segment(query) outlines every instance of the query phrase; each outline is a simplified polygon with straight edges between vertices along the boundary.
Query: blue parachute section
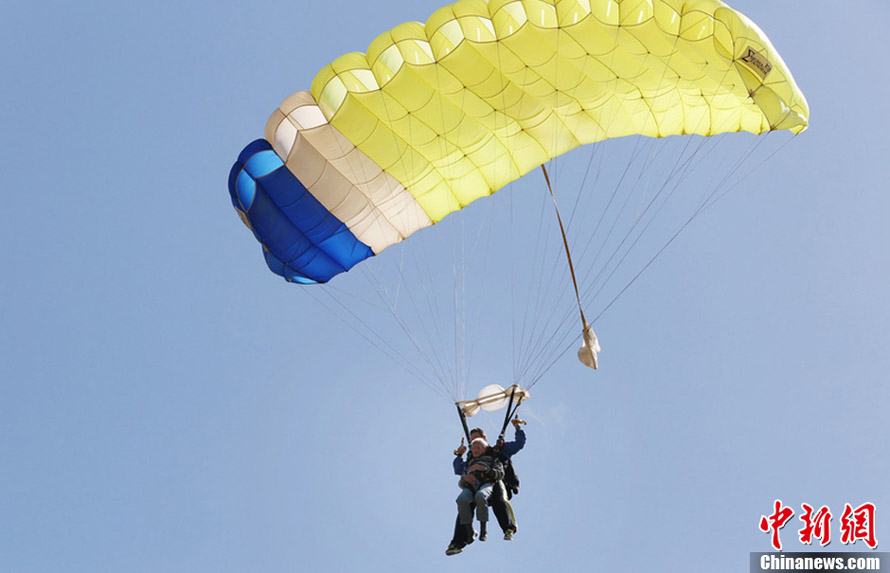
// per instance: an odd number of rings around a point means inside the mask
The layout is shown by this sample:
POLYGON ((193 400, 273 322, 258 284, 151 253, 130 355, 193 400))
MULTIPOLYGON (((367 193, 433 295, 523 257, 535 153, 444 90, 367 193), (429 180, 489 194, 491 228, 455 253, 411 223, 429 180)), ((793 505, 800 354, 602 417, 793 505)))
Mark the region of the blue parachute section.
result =
POLYGON ((232 168, 229 178, 229 190, 233 204, 263 246, 265 259, 271 270, 289 281, 304 284, 324 283, 336 275, 346 271, 359 262, 373 255, 371 248, 359 241, 346 226, 326 209, 285 166, 266 139, 259 139, 246 146, 232 168))

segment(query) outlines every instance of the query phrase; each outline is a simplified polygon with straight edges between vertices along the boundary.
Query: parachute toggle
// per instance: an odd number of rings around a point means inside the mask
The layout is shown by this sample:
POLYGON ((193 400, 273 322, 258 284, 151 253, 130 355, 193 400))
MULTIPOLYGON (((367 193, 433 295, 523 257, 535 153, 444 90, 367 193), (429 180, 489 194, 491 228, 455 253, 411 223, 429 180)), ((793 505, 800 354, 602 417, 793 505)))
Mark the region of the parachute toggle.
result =
POLYGON ((512 398, 514 402, 519 402, 527 400, 530 396, 529 391, 515 384, 506 389, 497 384, 493 384, 485 387, 480 391, 476 399, 457 402, 457 405, 466 417, 471 417, 478 413, 481 408, 487 411, 494 411, 503 408, 508 402, 512 398))
POLYGON ((598 369, 597 353, 602 350, 597 338, 591 325, 585 322, 585 326, 582 335, 583 338, 582 345, 578 350, 578 357, 582 364, 593 369, 598 369))

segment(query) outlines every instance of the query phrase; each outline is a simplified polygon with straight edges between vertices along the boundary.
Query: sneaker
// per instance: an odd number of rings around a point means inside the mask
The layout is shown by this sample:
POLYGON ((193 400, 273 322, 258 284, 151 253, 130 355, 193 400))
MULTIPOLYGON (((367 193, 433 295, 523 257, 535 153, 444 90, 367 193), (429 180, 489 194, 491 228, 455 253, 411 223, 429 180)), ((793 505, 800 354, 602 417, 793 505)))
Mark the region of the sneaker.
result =
POLYGON ((463 548, 459 547, 454 544, 450 544, 444 553, 448 556, 458 554, 462 552, 463 548))
POLYGON ((483 530, 479 537, 479 540, 483 542, 487 541, 487 531, 483 530))
POLYGON ((474 529, 472 534, 469 538, 466 543, 466 545, 472 544, 475 540, 478 535, 478 532, 474 529))
POLYGON ((505 531, 503 540, 507 541, 512 541, 513 539, 514 531, 511 529, 509 529, 505 531))

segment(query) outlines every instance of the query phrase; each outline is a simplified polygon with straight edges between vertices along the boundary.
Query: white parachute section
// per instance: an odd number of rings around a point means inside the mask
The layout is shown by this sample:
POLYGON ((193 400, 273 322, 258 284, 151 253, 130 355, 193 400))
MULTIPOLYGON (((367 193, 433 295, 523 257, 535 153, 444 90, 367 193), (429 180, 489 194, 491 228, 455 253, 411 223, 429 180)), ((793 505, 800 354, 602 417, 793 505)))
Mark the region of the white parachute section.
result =
POLYGON ((498 410, 506 406, 510 401, 512 396, 512 404, 518 404, 525 401, 530 397, 530 393, 525 389, 516 384, 505 389, 501 385, 493 384, 483 388, 479 393, 476 399, 456 402, 456 404, 466 417, 472 417, 481 410, 492 411, 498 410))
POLYGON ((596 335, 591 325, 586 323, 582 335, 582 345, 578 350, 578 358, 582 364, 593 369, 598 369, 598 359, 597 355, 601 348, 596 335))

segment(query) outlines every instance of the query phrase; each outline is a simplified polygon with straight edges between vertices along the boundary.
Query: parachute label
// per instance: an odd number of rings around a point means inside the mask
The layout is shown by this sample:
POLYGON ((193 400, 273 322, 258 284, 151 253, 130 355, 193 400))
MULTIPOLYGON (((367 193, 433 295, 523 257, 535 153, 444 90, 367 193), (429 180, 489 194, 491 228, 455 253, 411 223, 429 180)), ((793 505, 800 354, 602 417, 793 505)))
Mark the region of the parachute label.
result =
POLYGON ((748 46, 746 53, 741 59, 747 66, 755 72, 763 79, 769 74, 773 66, 765 56, 756 50, 748 46))

